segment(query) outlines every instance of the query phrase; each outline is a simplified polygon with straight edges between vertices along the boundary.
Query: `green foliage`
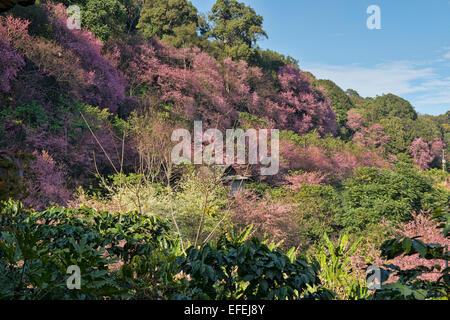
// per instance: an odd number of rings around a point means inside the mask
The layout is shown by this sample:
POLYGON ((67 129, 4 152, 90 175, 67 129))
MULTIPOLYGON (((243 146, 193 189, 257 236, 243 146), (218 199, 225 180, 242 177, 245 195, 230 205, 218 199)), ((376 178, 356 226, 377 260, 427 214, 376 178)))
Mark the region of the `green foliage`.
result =
POLYGON ((248 182, 250 183, 246 183, 246 190, 260 197, 264 197, 275 200, 283 200, 287 201, 287 198, 292 192, 283 187, 272 186, 262 182, 248 182))
POLYGON ((130 264, 123 265, 120 270, 120 275, 127 281, 133 285, 133 299, 168 299, 182 294, 187 291, 185 281, 177 276, 179 269, 178 259, 182 254, 180 243, 181 242, 177 241, 170 244, 154 248, 151 255, 136 255, 131 259, 130 264))
POLYGON ((93 32, 96 36, 104 41, 108 40, 111 37, 119 36, 126 32, 135 31, 140 15, 142 4, 145 0, 110 0, 106 1, 90 0, 63 0, 53 2, 63 3, 65 6, 76 5, 80 7, 82 15, 82 28, 86 28, 93 32))
POLYGON ((27 6, 23 6, 19 5, 14 7, 10 12, 13 16, 22 18, 30 21, 30 24, 28 28, 30 35, 41 36, 50 39, 53 35, 52 29, 49 22, 48 17, 45 10, 43 6, 37 5, 27 6))
POLYGON ((257 127, 258 126, 263 126, 267 127, 268 126, 268 122, 267 121, 246 112, 239 112, 239 121, 243 129, 246 130, 257 127))
POLYGON ((210 242, 198 248, 189 247, 184 255, 179 241, 169 238, 167 224, 155 217, 144 217, 136 213, 112 215, 106 212, 99 212, 85 207, 75 210, 53 207, 42 212, 24 211, 19 203, 3 202, 0 211, 0 299, 170 299, 203 298, 216 299, 332 299, 331 291, 320 289, 319 268, 317 262, 309 262, 301 257, 296 257, 293 249, 286 254, 273 244, 269 246, 255 239, 247 240, 252 228, 247 228, 240 236, 225 235, 216 243, 210 242), (71 290, 67 289, 67 268, 74 265, 81 269, 81 290, 71 290), (313 293, 307 293, 306 289, 313 286, 319 288, 313 293))
POLYGON ((415 138, 422 137, 426 141, 432 141, 436 138, 441 138, 441 133, 437 123, 427 116, 420 116, 415 120, 409 118, 395 117, 390 117, 384 118, 379 121, 380 125, 383 126, 385 132, 390 138, 388 142, 385 146, 386 151, 394 154, 405 153, 409 153, 409 148, 412 142, 415 138))
POLYGON ((229 56, 237 60, 241 59, 249 61, 255 56, 256 52, 254 49, 257 41, 262 37, 267 37, 266 33, 262 28, 263 18, 255 12, 253 8, 235 0, 218 0, 212 8, 208 18, 211 24, 210 30, 206 33, 206 37, 216 39, 225 53, 224 57, 229 56))
POLYGON ((315 86, 324 88, 327 92, 327 97, 331 99, 332 103, 331 108, 335 111, 336 115, 336 121, 339 129, 339 133, 341 137, 347 137, 348 139, 349 134, 348 130, 345 126, 347 119, 347 114, 349 110, 355 107, 348 95, 339 87, 335 83, 330 80, 315 80, 313 83, 315 86))
POLYGON ((195 34, 198 21, 197 10, 190 1, 184 0, 147 0, 142 7, 140 18, 137 27, 144 36, 149 37, 158 36, 159 38, 163 38, 163 36, 171 36, 178 35, 178 37, 184 36, 187 30, 190 37, 195 34))
POLYGON ((411 119, 396 117, 388 117, 390 118, 385 118, 380 121, 380 125, 383 127, 385 134, 389 136, 389 140, 387 144, 383 145, 386 151, 394 154, 405 153, 409 153, 409 148, 413 140, 420 135, 417 135, 417 122, 411 119))
POLYGON ((431 141, 438 137, 443 137, 443 128, 440 128, 439 118, 427 115, 419 115, 416 122, 414 124, 415 133, 415 137, 422 137, 426 141, 431 141))
POLYGON ((153 182, 143 174, 119 174, 111 176, 107 179, 103 179, 102 183, 103 191, 93 195, 80 194, 81 203, 85 203, 89 206, 98 206, 102 208, 118 208, 122 211, 136 211, 145 216, 158 216, 168 221, 171 232, 181 237, 184 242, 194 243, 200 230, 198 240, 203 241, 210 235, 222 232, 228 227, 228 220, 230 213, 230 204, 229 191, 217 177, 213 178, 209 175, 204 176, 193 168, 186 168, 186 172, 179 180, 177 184, 169 188, 157 182, 153 182))
POLYGON ((197 31, 197 25, 195 22, 189 24, 178 26, 173 28, 171 34, 167 34, 163 35, 161 40, 171 46, 178 48, 190 48, 196 46, 201 47, 205 47, 205 42, 198 36, 197 31))
POLYGON ((416 170, 405 164, 399 163, 393 171, 387 169, 381 170, 374 168, 359 168, 355 170, 355 176, 344 181, 343 204, 343 211, 338 216, 339 221, 347 230, 355 231, 364 229, 366 225, 379 223, 384 219, 392 221, 406 221, 411 218, 411 212, 423 209, 429 210, 447 204, 449 200, 449 192, 433 188, 433 181, 416 170))
POLYGON ((3 107, 0 113, 0 125, 2 125, 8 121, 14 121, 17 123, 22 123, 30 127, 40 127, 47 123, 49 119, 48 118, 42 106, 37 104, 34 100, 31 104, 22 104, 15 107, 3 107))
POLYGON ((103 41, 106 41, 110 38, 118 35, 125 30, 126 16, 126 8, 117 0, 104 0, 100 1, 96 0, 88 0, 82 10, 82 25, 94 33, 99 38, 103 41))
POLYGON ((335 218, 340 211, 342 207, 339 195, 333 187, 316 185, 311 186, 304 184, 299 192, 294 195, 293 200, 296 202, 298 210, 298 223, 309 244, 316 243, 321 240, 325 233, 332 234, 336 234, 339 229, 335 218))
POLYGON ((351 257, 355 254, 361 240, 361 238, 349 246, 348 236, 344 235, 339 239, 336 245, 330 241, 326 233, 323 236, 323 243, 318 249, 314 256, 320 264, 320 277, 322 280, 325 287, 330 289, 337 293, 338 299, 349 300, 359 300, 368 298, 370 295, 365 283, 365 279, 359 278, 354 274, 352 274, 351 265, 351 257))
POLYGON ((112 215, 106 212, 99 212, 86 208, 75 210, 60 208, 51 208, 42 212, 26 211, 18 203, 9 202, 1 204, 0 219, 0 269, 2 270, 0 278, 1 299, 81 299, 128 298, 132 294, 131 285, 113 267, 119 260, 127 266, 136 256, 151 256, 156 247, 160 250, 169 246, 172 240, 168 237, 166 225, 156 217, 142 217, 135 213, 112 215), (66 285, 67 267, 75 265, 81 269, 81 290, 69 290, 66 285))
POLYGON ((209 35, 210 36, 224 43, 229 46, 237 46, 243 44, 247 45, 251 49, 261 36, 268 37, 262 28, 263 18, 255 13, 255 11, 250 7, 235 0, 218 0, 214 5, 209 16, 209 20, 213 23, 212 29, 209 35))
POLYGON ((285 254, 273 245, 269 246, 255 239, 246 240, 251 228, 247 228, 241 235, 236 237, 230 236, 222 237, 216 244, 208 243, 198 248, 191 247, 187 250, 186 258, 181 261, 181 270, 190 277, 189 286, 194 289, 189 297, 195 299, 245 300, 264 299, 274 300, 299 299, 328 299, 332 297, 330 292, 326 290, 320 290, 312 294, 306 293, 307 287, 321 284, 318 275, 319 270, 317 262, 310 263, 301 257, 294 258, 294 249, 285 254))
MULTIPOLYGON (((447 111, 446 114, 440 115, 435 117, 431 116, 423 116, 419 117, 419 119, 426 118, 432 120, 438 127, 442 135, 442 139, 445 144, 447 147, 446 153, 450 155, 450 111, 447 111)), ((448 164, 447 169, 447 171, 450 172, 450 167, 448 164)))
MULTIPOLYGON (((25 191, 26 189, 25 183, 23 177, 23 170, 13 158, 11 158, 11 155, 0 155, 0 201, 4 201, 11 197, 13 197, 17 199, 21 198, 25 198, 27 195, 25 191)), ((17 159, 23 164, 27 163, 30 158, 30 155, 15 155, 20 157, 17 159)))
POLYGON ((339 138, 334 138, 331 134, 327 136, 321 137, 317 130, 313 130, 305 134, 299 135, 292 131, 280 131, 280 139, 284 140, 288 140, 300 147, 305 148, 311 145, 313 146, 322 147, 330 151, 333 150, 344 150, 347 146, 356 147, 347 143, 339 138))
POLYGON ((102 109, 74 101, 67 101, 61 100, 59 107, 51 110, 46 109, 35 101, 21 104, 4 106, 0 112, 0 138, 3 133, 5 126, 12 123, 17 127, 22 128, 21 132, 26 133, 35 132, 39 130, 43 130, 49 133, 58 133, 66 135, 66 138, 75 139, 88 130, 87 126, 80 114, 81 112, 87 118, 89 123, 94 131, 101 129, 103 124, 111 124, 112 128, 119 130, 125 129, 125 125, 124 121, 113 115, 106 109, 102 109))
POLYGON ((365 101, 365 99, 364 98, 360 96, 358 92, 352 89, 347 89, 345 92, 352 102, 357 108, 360 108, 365 101))
POLYGON ((144 0, 120 0, 120 3, 125 7, 126 13, 126 28, 127 32, 134 32, 138 23, 140 15, 141 10, 144 0))
POLYGON ((440 184, 438 183, 445 182, 449 179, 450 179, 450 173, 446 172, 441 169, 434 168, 423 172, 424 175, 431 177, 435 180, 435 183, 440 184))
POLYGON ((406 119, 416 120, 418 116, 416 112, 410 103, 404 99, 392 94, 385 94, 387 95, 378 96, 375 98, 367 98, 364 103, 362 107, 362 114, 371 124, 385 118, 397 117, 401 118, 406 119))
POLYGON ((178 190, 173 197, 173 204, 170 203, 171 199, 167 199, 167 209, 163 216, 169 218, 173 212, 178 222, 183 239, 194 243, 199 227, 199 222, 203 217, 201 234, 199 234, 199 240, 204 241, 221 220, 226 220, 220 226, 220 231, 224 231, 228 222, 229 208, 229 190, 223 186, 220 181, 209 176, 202 176, 200 172, 191 171, 183 177, 178 186, 178 190))

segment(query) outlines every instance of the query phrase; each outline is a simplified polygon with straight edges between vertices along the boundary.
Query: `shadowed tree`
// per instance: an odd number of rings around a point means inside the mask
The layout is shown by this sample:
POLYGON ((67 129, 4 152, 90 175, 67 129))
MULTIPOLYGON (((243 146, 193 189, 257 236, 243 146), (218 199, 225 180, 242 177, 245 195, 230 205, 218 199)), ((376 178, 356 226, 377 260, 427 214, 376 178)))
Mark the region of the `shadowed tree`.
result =
POLYGON ((331 108, 335 111, 336 115, 336 120, 338 127, 338 132, 340 136, 348 138, 349 134, 348 130, 345 126, 347 119, 347 114, 350 109, 354 108, 354 105, 351 100, 349 96, 339 87, 331 80, 316 80, 312 83, 316 86, 321 87, 326 90, 326 95, 332 102, 331 108))
POLYGON ((3 12, 4 12, 12 8, 17 4, 21 5, 22 6, 26 6, 33 5, 35 2, 35 0, 0 0, 0 13, 3 12))

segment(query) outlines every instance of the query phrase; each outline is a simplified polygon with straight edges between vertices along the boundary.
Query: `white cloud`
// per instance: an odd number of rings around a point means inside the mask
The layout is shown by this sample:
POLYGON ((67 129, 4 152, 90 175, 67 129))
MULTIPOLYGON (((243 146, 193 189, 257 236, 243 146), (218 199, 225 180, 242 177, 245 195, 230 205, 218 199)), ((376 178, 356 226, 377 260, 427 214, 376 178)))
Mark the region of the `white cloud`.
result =
MULTIPOLYGON (((448 111, 450 108, 450 92, 448 91, 442 91, 432 94, 427 94, 419 96, 415 101, 416 104, 421 105, 446 105, 448 111)), ((447 90, 450 90, 450 84, 447 88, 447 90)))
POLYGON ((441 57, 434 61, 439 62, 445 62, 446 60, 450 60, 450 46, 446 46, 441 49, 437 51, 441 57))
POLYGON ((445 113, 450 107, 450 77, 442 75, 442 65, 435 64, 440 60, 436 60, 432 62, 422 63, 416 63, 408 61, 399 61, 387 63, 383 63, 372 66, 364 66, 355 64, 349 65, 336 65, 314 64, 305 65, 301 66, 304 70, 312 72, 317 78, 324 79, 330 79, 345 90, 350 88, 356 90, 362 97, 373 97, 384 94, 391 93, 401 96, 408 100, 415 106, 416 110, 422 113, 437 114, 445 113))
POLYGON ((362 96, 374 96, 388 93, 392 93, 400 95, 427 90, 426 88, 415 82, 429 79, 431 81, 435 75, 431 67, 420 68, 408 62, 394 62, 392 63, 385 63, 376 65, 372 67, 365 67, 357 65, 334 66, 330 65, 312 64, 304 67, 305 70, 310 71, 317 77, 323 79, 329 79, 335 82, 345 90, 350 88, 356 90, 362 96))

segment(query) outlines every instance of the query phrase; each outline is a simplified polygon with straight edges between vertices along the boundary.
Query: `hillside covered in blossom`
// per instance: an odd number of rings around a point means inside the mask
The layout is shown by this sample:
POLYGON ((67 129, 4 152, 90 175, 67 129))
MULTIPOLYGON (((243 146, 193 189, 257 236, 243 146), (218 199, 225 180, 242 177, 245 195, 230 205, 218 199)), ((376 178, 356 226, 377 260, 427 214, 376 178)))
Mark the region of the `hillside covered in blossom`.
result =
MULTIPOLYGON (((362 98, 354 89, 345 91, 329 80, 319 79, 303 68, 300 60, 258 47, 258 40, 270 36, 264 31, 263 18, 250 7, 235 0, 218 0, 208 14, 200 13, 188 0, 106 0, 52 1, 48 0, 25 6, 18 5, 0 15, 0 200, 21 204, 21 210, 47 215, 51 207, 70 210, 95 210, 86 215, 133 212, 143 219, 162 219, 167 225, 167 237, 177 238, 180 252, 188 259, 194 259, 194 253, 226 233, 249 230, 258 241, 275 242, 281 256, 291 248, 318 261, 317 282, 340 299, 369 298, 371 291, 358 291, 365 286, 365 271, 368 264, 393 263, 404 269, 425 265, 430 268, 437 264, 446 266, 443 258, 432 259, 406 245, 410 255, 390 257, 381 254, 382 243, 393 237, 420 237, 426 243, 450 244, 431 215, 447 209, 450 198, 450 158, 450 111, 440 116, 418 114, 409 101, 392 94, 362 98), (193 129, 195 120, 202 120, 204 129, 280 129, 280 171, 274 176, 261 176, 258 165, 235 167, 239 174, 247 177, 245 191, 232 197, 220 174, 205 166, 175 165, 170 158, 173 145, 171 134, 177 128, 193 129), (348 238, 349 245, 342 257, 342 275, 327 278, 327 259, 335 253, 330 248, 341 243, 348 238), (74 22, 67 10, 70 5, 81 6, 81 29, 73 27, 74 22), (360 287, 347 287, 349 281, 360 287)), ((200 299, 187 286, 181 289, 175 283, 163 284, 143 276, 139 281, 152 281, 151 293, 136 285, 133 297, 157 298, 156 291, 169 297, 176 293, 200 299)), ((422 275, 423 279, 439 282, 441 273, 429 270, 422 275)), ((119 266, 137 267, 123 255, 116 252, 119 266)), ((196 280, 191 261, 182 268, 196 280)), ((206 292, 209 298, 238 298, 233 295, 219 297, 206 292)), ((0 243, 10 241, 3 233, 0 243)), ((0 216, 0 232, 4 222, 0 216)), ((91 292, 83 298, 96 296, 91 292)), ((58 295, 45 298, 64 298, 58 295)), ((0 248, 0 262, 4 256, 0 248)))

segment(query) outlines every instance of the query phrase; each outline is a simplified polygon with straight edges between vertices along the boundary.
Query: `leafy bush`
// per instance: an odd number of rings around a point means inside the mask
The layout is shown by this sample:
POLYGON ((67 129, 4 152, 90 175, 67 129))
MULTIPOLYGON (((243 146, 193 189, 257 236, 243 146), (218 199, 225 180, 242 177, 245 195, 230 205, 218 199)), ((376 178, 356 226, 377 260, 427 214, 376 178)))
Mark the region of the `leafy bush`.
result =
POLYGON ((238 236, 223 236, 217 243, 209 242, 198 248, 190 246, 184 255, 178 241, 169 238, 167 224, 155 217, 143 217, 135 212, 115 215, 86 208, 75 210, 54 207, 41 212, 23 210, 20 204, 9 201, 1 204, 0 223, 0 299, 170 299, 206 298, 213 299, 332 299, 331 291, 320 289, 319 268, 317 262, 309 262, 304 258, 295 256, 293 248, 286 254, 273 244, 269 246, 255 239, 247 240, 251 227, 238 236), (74 265, 81 269, 81 290, 71 290, 67 288, 67 268, 74 265), (307 293, 306 289, 313 286, 319 287, 313 294, 307 293))
POLYGON ((99 1, 93 0, 88 0, 82 11, 82 18, 84 26, 88 29, 103 41, 107 41, 111 37, 117 35, 125 30, 126 8, 122 5, 120 1, 116 0, 99 1))
POLYGON ((329 186, 325 186, 315 185, 309 186, 305 184, 295 195, 293 198, 297 205, 298 213, 297 218, 302 234, 305 234, 308 240, 309 244, 318 243, 322 238, 325 233, 330 234, 338 234, 339 228, 336 219, 337 214, 340 212, 341 208, 340 198, 336 190, 329 186))
POLYGON ((0 269, 2 270, 0 278, 0 299, 83 299, 128 298, 133 294, 131 283, 119 275, 120 264, 128 264, 137 256, 151 256, 154 250, 168 247, 172 240, 168 237, 166 225, 156 217, 142 217, 135 213, 112 215, 106 212, 99 212, 86 208, 75 210, 53 207, 42 212, 24 211, 19 203, 7 202, 1 204, 0 219, 0 269), (77 265, 81 271, 81 290, 69 290, 66 285, 67 268, 72 265, 77 265))
POLYGON ((294 299, 332 299, 332 293, 321 289, 313 294, 306 293, 308 287, 321 285, 318 277, 319 267, 317 262, 309 262, 300 256, 296 257, 293 249, 286 254, 274 245, 268 246, 255 238, 249 240, 245 240, 252 228, 248 228, 237 237, 223 237, 216 243, 211 242, 203 245, 199 249, 192 247, 187 250, 186 258, 181 261, 181 270, 190 277, 189 287, 194 289, 189 297, 195 299, 229 299, 233 300, 240 299, 244 300, 249 299, 289 300, 294 299))
POLYGON ((347 300, 357 300, 369 298, 370 293, 366 285, 365 277, 362 277, 357 270, 352 269, 352 256, 356 255, 360 240, 356 241, 350 245, 348 241, 348 236, 344 235, 338 240, 337 244, 332 243, 325 233, 323 238, 324 242, 318 249, 314 256, 320 262, 320 272, 319 276, 323 283, 324 287, 334 291, 338 299, 347 300))
POLYGON ((416 170, 405 164, 398 163, 394 171, 386 170, 381 170, 374 168, 358 168, 355 172, 355 176, 344 181, 343 204, 344 209, 338 217, 340 223, 349 230, 358 230, 362 229, 369 224, 381 222, 383 218, 392 221, 407 221, 412 218, 411 212, 423 209, 431 210, 448 203, 450 199, 450 194, 446 191, 439 189, 433 188, 433 181, 416 170))

